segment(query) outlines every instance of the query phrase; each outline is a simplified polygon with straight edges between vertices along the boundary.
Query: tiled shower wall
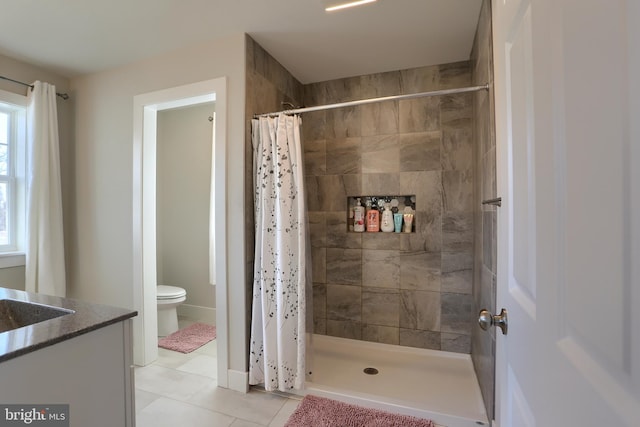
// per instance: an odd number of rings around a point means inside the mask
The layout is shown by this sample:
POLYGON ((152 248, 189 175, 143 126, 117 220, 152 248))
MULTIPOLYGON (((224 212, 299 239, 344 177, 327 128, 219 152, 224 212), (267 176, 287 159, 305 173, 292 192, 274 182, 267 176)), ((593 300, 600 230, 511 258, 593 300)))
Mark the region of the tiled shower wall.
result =
POLYGON ((247 34, 246 39, 246 89, 245 112, 246 121, 245 140, 245 176, 244 180, 245 190, 245 269, 247 303, 248 329, 251 324, 251 302, 253 291, 254 242, 255 237, 254 224, 253 177, 252 162, 253 154, 251 136, 251 118, 256 114, 283 110, 281 102, 291 102, 297 105, 302 104, 303 92, 303 86, 279 63, 247 34))
MULTIPOLYGON (((473 233, 473 149, 472 137, 473 93, 370 104, 304 114, 303 120, 303 140, 313 265, 313 292, 314 332, 328 335, 416 347, 470 353, 472 327, 473 233), (347 231, 347 196, 416 194, 415 233, 356 233, 347 231)), ((471 85, 471 62, 455 63, 362 76, 306 85, 304 89, 305 106, 334 103, 352 100, 467 86, 471 85)))
MULTIPOLYGON (((496 198, 496 156, 493 90, 477 92, 474 96, 474 159, 476 168, 474 200, 475 242, 475 257, 473 294, 474 304, 474 313, 478 313, 480 309, 485 308, 493 313, 497 313, 496 306, 496 231, 497 207, 481 204, 482 200, 496 198)), ((472 358, 489 418, 493 419, 494 407, 495 335, 496 327, 485 332, 475 325, 472 331, 472 358)), ((471 57, 473 68, 472 74, 473 84, 493 83, 492 43, 491 28, 491 0, 484 0, 482 7, 471 57)))

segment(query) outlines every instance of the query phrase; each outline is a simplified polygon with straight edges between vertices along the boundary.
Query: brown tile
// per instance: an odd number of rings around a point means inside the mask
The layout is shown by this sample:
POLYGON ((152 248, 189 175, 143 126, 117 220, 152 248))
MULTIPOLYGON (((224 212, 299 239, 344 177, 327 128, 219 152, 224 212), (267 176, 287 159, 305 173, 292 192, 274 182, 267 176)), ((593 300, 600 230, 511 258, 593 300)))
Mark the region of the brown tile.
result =
POLYGON ((457 128, 467 126, 472 126, 473 112, 473 94, 468 93, 464 94, 449 95, 441 97, 440 109, 441 113, 440 119, 441 119, 441 127, 452 127, 457 128))
POLYGON ((306 175, 324 175, 326 172, 326 140, 312 140, 310 141, 305 141, 304 146, 304 171, 306 175))
POLYGON ((497 308, 495 296, 495 282, 496 276, 490 270, 482 266, 480 274, 479 294, 478 301, 480 309, 486 309, 494 313, 496 313, 497 308))
POLYGON ((442 219, 440 213, 430 213, 418 211, 414 215, 414 233, 401 233, 400 240, 400 248, 402 252, 440 252, 442 245, 442 219))
POLYGON ((441 331, 469 335, 471 334, 471 326, 474 324, 472 307, 473 309, 472 296, 468 294, 458 294, 442 293, 441 298, 441 331))
POLYGON ((326 267, 326 282, 332 284, 341 284, 362 285, 362 251, 358 249, 349 249, 327 248, 326 250, 327 256, 326 267))
POLYGON ((350 138, 332 139, 326 141, 326 170, 327 174, 335 175, 346 174, 357 174, 361 173, 362 154, 361 150, 361 137, 350 138))
POLYGON ((438 216, 442 211, 442 173, 438 171, 426 171, 422 172, 400 172, 400 194, 414 194, 416 197, 416 210, 427 213, 433 217, 438 216))
POLYGON ((339 103, 359 99, 361 79, 359 76, 332 80, 325 82, 326 94, 326 103, 339 103))
POLYGON ((361 194, 361 175, 325 175, 306 180, 311 184, 308 191, 307 200, 310 205, 308 209, 313 210, 329 212, 339 212, 346 213, 348 208, 347 203, 347 197, 361 194), (312 209, 311 204, 315 209, 312 209))
POLYGON ((417 330, 400 328, 399 334, 400 336, 400 345, 404 346, 427 349, 440 350, 441 346, 441 341, 440 332, 417 330))
POLYGON ((245 34, 245 50, 246 70, 255 70, 254 52, 256 43, 249 35, 245 34))
POLYGON ((483 155, 483 162, 481 166, 482 170, 481 176, 482 182, 482 199, 484 200, 497 197, 496 163, 496 157, 495 146, 483 155))
POLYGON ((395 173, 387 173, 375 174, 362 174, 362 195, 378 196, 399 194, 400 185, 399 178, 399 174, 395 173))
POLYGON ((472 169, 473 164, 472 131, 471 127, 464 127, 462 128, 444 128, 443 131, 441 154, 442 170, 468 170, 472 169))
POLYGON ((473 251, 473 212, 464 212, 454 213, 448 212, 443 214, 442 231, 442 251, 452 252, 464 250, 473 251))
POLYGON ((401 86, 403 94, 410 94, 438 90, 439 69, 437 65, 431 66, 420 67, 402 70, 400 72, 401 86))
POLYGON ((327 315, 327 311, 326 306, 327 295, 326 284, 322 283, 314 283, 312 288, 313 292, 313 314, 314 320, 322 319, 326 319, 327 315))
POLYGON ((323 140, 325 139, 326 115, 326 111, 317 111, 313 112, 309 112, 304 115, 304 119, 301 128, 303 145, 305 145, 306 141, 323 140))
POLYGON ((473 251, 467 250, 461 250, 463 251, 447 252, 442 252, 441 267, 442 273, 448 273, 456 271, 471 269, 473 268, 473 251))
POLYGON ((382 343, 394 345, 399 345, 399 327, 394 327, 375 325, 363 324, 362 329, 362 339, 366 341, 382 343))
POLYGON ((471 84, 471 66, 470 61, 462 61, 458 62, 439 65, 439 87, 443 89, 452 88, 456 88, 468 86, 471 84))
POLYGON ((362 98, 374 98, 401 94, 401 71, 392 71, 388 72, 365 75, 360 77, 360 94, 362 98))
POLYGON ((362 285, 369 287, 377 287, 399 289, 399 251, 379 250, 374 250, 364 249, 362 252, 362 285))
POLYGON ((426 171, 439 170, 441 167, 440 155, 441 145, 441 131, 433 131, 431 132, 422 132, 416 133, 400 134, 400 148, 399 153, 400 171, 426 171))
POLYGON ((307 208, 308 211, 324 211, 319 195, 320 191, 320 177, 314 175, 312 176, 305 176, 304 180, 305 184, 305 196, 307 208))
POLYGON ((442 184, 443 206, 444 212, 454 212, 458 213, 465 212, 471 212, 473 209, 473 171, 470 169, 466 170, 446 170, 442 172, 442 184))
POLYGON ((374 136, 362 137, 362 173, 398 173, 400 164, 400 152, 399 139, 397 135, 376 135, 374 136))
POLYGON ((318 334, 326 335, 327 333, 327 322, 326 318, 317 318, 319 319, 314 319, 313 326, 313 333, 318 334))
POLYGON ((468 270, 463 270, 446 273, 441 274, 441 292, 456 293, 469 294, 472 292, 473 282, 473 270, 467 269, 468 270))
POLYGON ((338 285, 328 284, 326 291, 327 319, 332 320, 336 320, 361 321, 362 315, 362 295, 360 286, 338 285))
POLYGON ((399 129, 399 112, 398 101, 379 102, 360 106, 361 114, 361 136, 383 135, 397 134, 399 129))
MULTIPOLYGON (((309 141, 305 149, 308 206, 313 208, 309 214, 312 243, 318 250, 323 241, 330 247, 319 254, 320 264, 326 265, 320 286, 329 282, 332 314, 340 319, 323 320, 323 296, 315 284, 314 289, 318 299, 314 327, 335 336, 462 352, 470 346, 470 335, 459 331, 463 327, 457 312, 452 312, 451 295, 460 295, 471 298, 473 275, 473 221, 471 196, 490 190, 495 180, 487 171, 475 190, 473 177, 464 174, 474 169, 473 136, 480 129, 485 136, 491 132, 488 122, 472 128, 472 114, 480 101, 472 94, 389 103, 391 114, 379 105, 330 110, 316 116, 308 115, 303 126, 304 141, 309 141), (416 195, 415 232, 408 235, 391 233, 347 233, 348 196, 416 195), (339 146, 335 140, 356 139, 361 137, 359 166, 346 145, 339 146), (394 311, 384 305, 393 304, 393 294, 397 302, 397 324, 393 324, 394 311), (356 299, 348 290, 361 293, 359 319, 356 299), (396 280, 397 287, 386 287, 396 280), (324 160, 321 146, 324 140, 324 160), (322 233, 323 218, 326 232, 322 233)), ((464 62, 338 80, 304 86, 305 105, 320 104, 387 95, 396 90, 409 93, 435 89, 440 85, 447 87, 468 86, 471 76, 471 64, 464 62)), ((278 75, 277 67, 267 63, 265 71, 274 75, 278 82, 265 84, 257 79, 253 82, 269 98, 273 85, 295 86, 287 75, 278 75)), ((480 147, 478 165, 491 164, 485 153, 492 148, 489 137, 484 136, 480 147)), ((481 299, 492 293, 490 284, 481 299)))
POLYGON ((399 101, 399 129, 400 133, 406 133, 432 131, 436 131, 440 129, 440 116, 439 101, 438 97, 427 97, 423 98, 419 98, 399 101))
POLYGON ((486 404, 489 408, 493 408, 494 396, 495 363, 495 341, 487 334, 483 331, 477 328, 472 336, 471 345, 472 348, 471 355, 483 398, 486 404))
POLYGON ((493 236, 495 232, 494 227, 495 222, 494 219, 498 214, 494 211, 482 211, 482 233, 483 231, 482 240, 482 264, 491 270, 494 263, 493 257, 494 253, 493 248, 493 236))
POLYGON ((364 232, 366 233, 362 233, 362 249, 367 249, 400 250, 400 241, 401 233, 388 233, 384 232, 374 233, 368 233, 364 232))
POLYGON ((425 330, 432 331, 440 331, 441 296, 439 292, 404 290, 400 290, 401 303, 400 312, 400 328, 425 330))
POLYGON ((397 327, 399 326, 399 313, 400 305, 399 292, 396 290, 377 288, 362 288, 362 322, 366 324, 397 327))
POLYGON ((333 109, 326 111, 325 133, 325 138, 330 139, 335 139, 361 136, 361 112, 359 107, 347 107, 343 108, 333 109))
POLYGON ((322 247, 311 247, 312 267, 312 279, 314 283, 326 283, 326 248, 322 247))
POLYGON ((414 222, 414 227, 416 234, 424 238, 424 251, 431 252, 441 251, 442 245, 442 215, 438 212, 423 212, 419 211, 415 213, 414 222))
POLYGON ((310 241, 311 247, 320 248, 326 247, 326 236, 327 232, 325 214, 324 212, 312 211, 308 211, 307 215, 308 217, 308 221, 310 241))
POLYGON ((471 351, 471 339, 470 335, 446 333, 443 332, 441 335, 441 350, 459 353, 469 354, 471 351))
POLYGON ((362 233, 356 233, 348 230, 346 214, 343 212, 328 212, 326 215, 326 246, 330 248, 347 248, 356 249, 362 247, 362 233))
MULTIPOLYGON (((326 104, 327 102, 326 97, 327 99, 327 82, 318 82, 304 85, 304 104, 307 106, 314 106, 326 104)), ((305 121, 307 116, 305 114, 305 121)))
POLYGON ((415 252, 409 253, 404 252, 400 254, 400 288, 408 290, 440 291, 441 286, 440 257, 440 253, 415 252))
POLYGON ((280 109, 278 104, 280 97, 277 88, 263 76, 255 73, 251 73, 247 82, 250 86, 249 89, 252 93, 253 111, 252 113, 265 113, 272 112, 280 109))
POLYGON ((362 327, 361 322, 352 321, 327 320, 326 327, 326 334, 330 336, 334 336, 344 338, 354 339, 358 339, 358 340, 362 338, 362 327))

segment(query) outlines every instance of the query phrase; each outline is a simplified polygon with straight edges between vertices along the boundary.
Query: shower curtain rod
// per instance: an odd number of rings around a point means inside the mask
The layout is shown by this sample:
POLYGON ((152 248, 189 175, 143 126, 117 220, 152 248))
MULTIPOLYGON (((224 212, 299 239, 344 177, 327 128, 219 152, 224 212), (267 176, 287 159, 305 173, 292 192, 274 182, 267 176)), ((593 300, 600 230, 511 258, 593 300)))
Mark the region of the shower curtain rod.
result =
MULTIPOLYGON (((9 78, 8 77, 0 76, 0 79, 9 81, 18 84, 29 87, 33 90, 33 85, 9 78)), ((56 95, 60 97, 64 100, 65 100, 69 99, 69 95, 66 93, 60 93, 56 92, 56 95)))
POLYGON ((447 95, 484 90, 489 90, 489 84, 482 85, 460 88, 439 90, 402 95, 398 95, 374 98, 331 104, 309 107, 285 110, 276 112, 261 114, 255 114, 253 118, 266 117, 274 117, 280 114, 294 114, 331 109, 354 106, 386 101, 410 99, 423 97, 447 95))

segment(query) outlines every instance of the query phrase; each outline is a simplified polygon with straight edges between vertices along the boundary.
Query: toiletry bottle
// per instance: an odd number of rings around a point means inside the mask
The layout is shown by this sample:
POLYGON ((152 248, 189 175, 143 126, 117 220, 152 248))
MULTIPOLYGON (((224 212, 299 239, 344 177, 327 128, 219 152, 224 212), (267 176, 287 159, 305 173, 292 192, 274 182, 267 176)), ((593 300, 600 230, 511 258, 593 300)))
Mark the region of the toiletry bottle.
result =
POLYGON ((353 232, 364 232, 365 228, 365 208, 361 204, 360 198, 357 198, 356 206, 354 208, 354 217, 353 232))
POLYGON ((381 223, 381 230, 384 232, 394 232, 394 223, 393 216, 392 212, 390 208, 390 203, 385 203, 384 210, 382 214, 381 223))
POLYGON ((380 218, 379 211, 376 209, 372 207, 367 213, 367 232, 379 232, 380 230, 380 218))
POLYGON ((347 225, 348 223, 348 231, 353 232, 354 230, 355 220, 354 213, 355 203, 355 199, 350 197, 349 199, 348 197, 348 203, 349 207, 347 225))
POLYGON ((398 233, 402 231, 403 218, 403 214, 398 212, 394 212, 393 214, 394 220, 394 230, 397 234, 398 233))
POLYGON ((372 209, 372 203, 370 198, 366 198, 365 203, 365 228, 368 232, 368 221, 369 213, 372 209))
POLYGON ((404 232, 407 233, 411 233, 412 231, 414 217, 414 213, 413 209, 409 206, 404 207, 403 221, 404 219, 404 232))

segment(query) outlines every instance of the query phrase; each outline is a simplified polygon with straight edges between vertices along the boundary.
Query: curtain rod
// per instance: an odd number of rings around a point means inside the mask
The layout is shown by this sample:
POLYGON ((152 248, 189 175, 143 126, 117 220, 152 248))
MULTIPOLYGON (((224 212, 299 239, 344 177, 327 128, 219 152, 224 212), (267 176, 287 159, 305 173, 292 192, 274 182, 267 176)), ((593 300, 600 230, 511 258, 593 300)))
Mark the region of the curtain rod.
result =
MULTIPOLYGON (((6 80, 14 83, 29 87, 29 88, 33 89, 33 85, 9 78, 8 77, 0 76, 0 79, 6 80)), ((60 93, 56 92, 56 95, 60 97, 64 100, 65 100, 69 99, 69 95, 66 93, 60 93)))
POLYGON ((461 88, 437 90, 433 91, 408 94, 365 99, 332 104, 285 110, 276 112, 261 114, 255 114, 253 118, 266 117, 274 117, 280 114, 294 114, 331 109, 367 104, 386 101, 410 99, 422 97, 446 95, 485 90, 489 90, 489 84, 461 88))

